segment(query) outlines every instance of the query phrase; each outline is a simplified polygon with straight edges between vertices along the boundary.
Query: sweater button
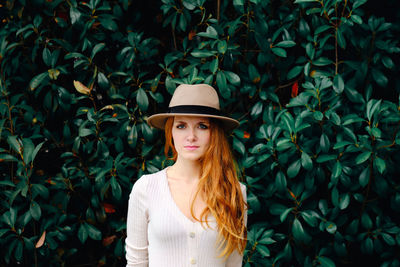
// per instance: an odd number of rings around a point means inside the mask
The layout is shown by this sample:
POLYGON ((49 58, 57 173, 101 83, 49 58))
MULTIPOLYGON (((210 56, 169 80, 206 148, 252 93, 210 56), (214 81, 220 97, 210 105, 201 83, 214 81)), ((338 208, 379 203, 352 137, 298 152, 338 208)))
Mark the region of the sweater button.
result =
POLYGON ((195 238, 195 233, 194 232, 190 232, 189 236, 192 238, 195 238))
POLYGON ((192 259, 191 257, 190 262, 192 265, 196 264, 196 261, 193 257, 192 259))

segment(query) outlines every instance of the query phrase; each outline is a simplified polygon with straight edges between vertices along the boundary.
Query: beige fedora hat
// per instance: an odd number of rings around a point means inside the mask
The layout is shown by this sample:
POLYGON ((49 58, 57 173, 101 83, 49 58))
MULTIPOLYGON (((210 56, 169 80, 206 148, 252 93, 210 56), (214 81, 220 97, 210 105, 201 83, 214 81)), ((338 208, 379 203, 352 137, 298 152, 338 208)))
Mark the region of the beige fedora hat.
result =
POLYGON ((197 84, 193 85, 185 84, 181 84, 176 88, 170 101, 168 111, 165 113, 154 114, 147 119, 149 125, 156 128, 163 129, 166 121, 169 117, 178 115, 183 116, 197 116, 214 118, 219 120, 225 130, 232 130, 238 126, 240 123, 236 120, 222 115, 220 108, 218 94, 214 88, 207 84, 197 84))

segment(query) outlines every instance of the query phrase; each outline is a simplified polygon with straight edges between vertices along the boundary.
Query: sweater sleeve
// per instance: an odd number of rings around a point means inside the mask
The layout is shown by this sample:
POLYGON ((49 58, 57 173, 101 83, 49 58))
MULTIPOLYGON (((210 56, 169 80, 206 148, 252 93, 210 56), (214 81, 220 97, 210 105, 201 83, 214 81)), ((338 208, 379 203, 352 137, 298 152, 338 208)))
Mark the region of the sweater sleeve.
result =
MULTIPOLYGON (((226 267, 241 267, 242 265, 243 259, 243 255, 242 255, 236 250, 234 250, 230 256, 228 258, 226 263, 226 267)), ((241 184, 240 184, 243 197, 245 202, 247 203, 247 196, 246 189, 245 185, 241 184)), ((247 227, 247 208, 245 211, 245 216, 244 218, 245 224, 247 227)))
POLYGON ((148 267, 148 234, 147 230, 148 226, 148 214, 147 191, 147 180, 144 175, 135 183, 129 197, 127 221, 127 237, 125 241, 126 254, 127 266, 132 267, 148 267))

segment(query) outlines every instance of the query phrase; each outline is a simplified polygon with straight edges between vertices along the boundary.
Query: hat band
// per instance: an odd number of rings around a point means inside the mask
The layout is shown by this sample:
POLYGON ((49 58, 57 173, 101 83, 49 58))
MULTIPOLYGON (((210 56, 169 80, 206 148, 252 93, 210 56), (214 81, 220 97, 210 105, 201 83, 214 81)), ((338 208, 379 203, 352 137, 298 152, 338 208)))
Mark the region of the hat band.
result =
POLYGON ((168 109, 168 113, 181 113, 186 114, 184 113, 194 114, 198 114, 213 115, 220 116, 221 114, 220 110, 210 107, 206 106, 194 105, 178 105, 180 106, 176 106, 170 107, 168 109))

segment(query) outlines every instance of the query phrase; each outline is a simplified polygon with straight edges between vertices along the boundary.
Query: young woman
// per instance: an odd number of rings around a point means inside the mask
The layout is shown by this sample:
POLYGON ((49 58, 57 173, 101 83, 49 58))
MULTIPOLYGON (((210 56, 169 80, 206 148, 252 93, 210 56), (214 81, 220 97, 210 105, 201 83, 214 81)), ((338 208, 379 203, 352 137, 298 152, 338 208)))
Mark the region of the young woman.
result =
POLYGON ((231 151, 226 136, 227 132, 238 126, 238 121, 220 114, 219 100, 216 90, 207 84, 189 85, 183 84, 177 87, 170 102, 168 112, 151 116, 148 120, 149 125, 165 130, 165 153, 168 158, 172 153, 173 165, 153 174, 142 176, 134 185, 130 195, 127 222, 126 254, 127 266, 173 267, 196 266, 203 267, 242 266, 243 253, 246 243, 246 223, 247 219, 245 186, 239 183, 231 151))

